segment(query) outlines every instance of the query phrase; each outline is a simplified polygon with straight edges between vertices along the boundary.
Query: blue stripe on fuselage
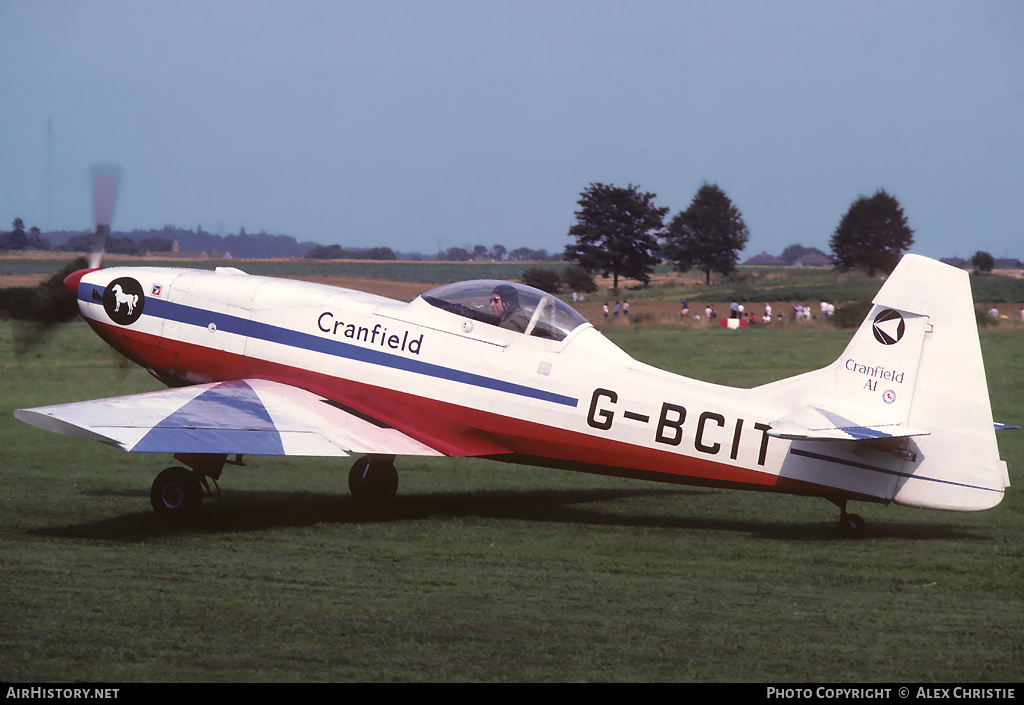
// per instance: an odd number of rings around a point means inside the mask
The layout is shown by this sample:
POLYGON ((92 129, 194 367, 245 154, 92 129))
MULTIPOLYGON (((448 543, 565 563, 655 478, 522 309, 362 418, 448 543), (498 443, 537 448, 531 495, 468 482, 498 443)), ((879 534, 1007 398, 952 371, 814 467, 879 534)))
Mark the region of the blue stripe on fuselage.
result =
POLYGON ((871 471, 900 478, 911 479, 993 492, 1004 493, 998 489, 952 481, 946 479, 923 476, 885 468, 843 458, 827 455, 798 448, 791 448, 790 454, 815 460, 824 461, 871 471))
MULTIPOLYGON (((447 380, 572 407, 576 407, 579 400, 568 396, 396 355, 384 351, 368 348, 218 312, 212 312, 150 296, 146 298, 143 315, 205 328, 212 322, 221 331, 333 356, 447 380)), ((83 283, 79 290, 79 300, 91 303, 97 303, 91 298, 93 289, 102 297, 104 287, 83 283)))

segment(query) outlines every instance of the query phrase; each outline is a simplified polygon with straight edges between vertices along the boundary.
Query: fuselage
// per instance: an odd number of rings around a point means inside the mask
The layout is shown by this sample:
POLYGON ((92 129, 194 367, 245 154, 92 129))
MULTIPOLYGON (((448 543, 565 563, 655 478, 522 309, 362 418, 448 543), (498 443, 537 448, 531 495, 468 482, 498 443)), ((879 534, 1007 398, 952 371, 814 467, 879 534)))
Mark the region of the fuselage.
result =
POLYGON ((821 471, 815 443, 795 444, 768 434, 769 422, 789 412, 784 403, 765 395, 697 381, 653 368, 630 357, 587 323, 578 325, 560 339, 528 335, 443 309, 422 296, 408 303, 325 285, 245 274, 233 269, 206 271, 154 268, 112 268, 85 273, 75 288, 83 315, 103 339, 169 386, 258 378, 304 388, 451 456, 473 456, 680 483, 758 489, 886 502, 892 498, 902 458, 882 451, 828 448, 834 472, 821 471))

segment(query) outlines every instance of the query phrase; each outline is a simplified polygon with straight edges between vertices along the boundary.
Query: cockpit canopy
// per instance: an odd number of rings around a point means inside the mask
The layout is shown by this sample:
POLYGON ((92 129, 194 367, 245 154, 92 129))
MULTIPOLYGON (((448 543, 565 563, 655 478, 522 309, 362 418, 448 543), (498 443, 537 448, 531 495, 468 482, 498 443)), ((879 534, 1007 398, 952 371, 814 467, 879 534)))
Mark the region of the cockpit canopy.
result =
MULTIPOLYGON (((472 280, 443 285, 420 296, 434 306, 465 317, 497 326, 502 323, 502 318, 493 313, 491 303, 492 294, 503 300, 506 310, 514 302, 522 312, 518 316, 522 324, 514 327, 505 325, 529 335, 561 340, 577 327, 587 323, 586 319, 567 304, 554 296, 538 289, 517 283, 498 280, 472 280), (516 295, 510 296, 506 287, 510 287, 516 295)), ((513 312, 505 310, 506 315, 513 312)))

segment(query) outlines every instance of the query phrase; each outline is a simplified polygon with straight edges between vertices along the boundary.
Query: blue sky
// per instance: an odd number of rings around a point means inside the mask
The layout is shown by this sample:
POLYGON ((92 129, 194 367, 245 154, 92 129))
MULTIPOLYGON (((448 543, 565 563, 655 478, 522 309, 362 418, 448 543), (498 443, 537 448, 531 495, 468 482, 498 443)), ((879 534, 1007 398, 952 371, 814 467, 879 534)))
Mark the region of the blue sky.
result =
POLYGON ((973 254, 1024 257, 1024 2, 1010 1, 654 0, 422 0, 154 1, 0 0, 0 228, 20 216, 30 228, 84 230, 91 227, 90 164, 114 161, 124 170, 113 229, 151 229, 170 224, 225 233, 265 231, 328 244, 425 252, 477 244, 562 250, 580 193, 591 182, 638 185, 674 214, 686 208, 703 181, 719 184, 742 213, 752 236, 742 258, 796 243, 825 249, 839 219, 856 197, 884 188, 900 199, 916 238, 912 251, 932 257, 973 254))

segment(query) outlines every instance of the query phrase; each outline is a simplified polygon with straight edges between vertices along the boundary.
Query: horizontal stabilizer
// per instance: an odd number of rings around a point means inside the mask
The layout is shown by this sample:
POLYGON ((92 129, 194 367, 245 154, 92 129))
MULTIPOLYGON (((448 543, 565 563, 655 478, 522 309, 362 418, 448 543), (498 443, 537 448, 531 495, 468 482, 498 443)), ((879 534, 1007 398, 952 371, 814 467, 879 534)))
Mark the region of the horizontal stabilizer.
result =
POLYGON ((894 423, 881 423, 876 420, 871 420, 816 407, 804 407, 798 411, 772 422, 767 432, 769 436, 792 440, 867 440, 928 435, 928 431, 908 427, 904 424, 894 423))

